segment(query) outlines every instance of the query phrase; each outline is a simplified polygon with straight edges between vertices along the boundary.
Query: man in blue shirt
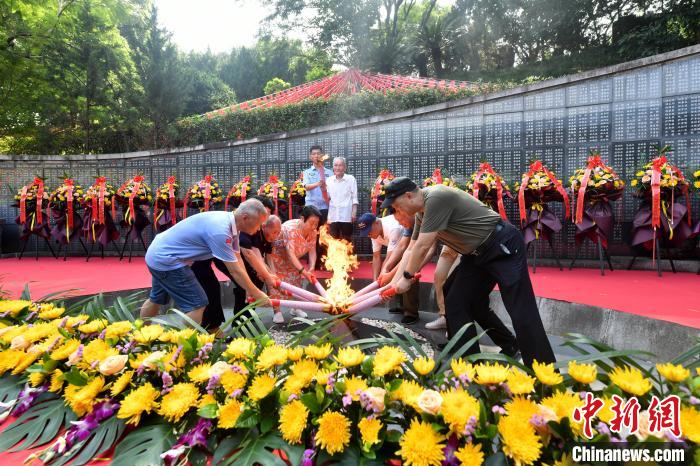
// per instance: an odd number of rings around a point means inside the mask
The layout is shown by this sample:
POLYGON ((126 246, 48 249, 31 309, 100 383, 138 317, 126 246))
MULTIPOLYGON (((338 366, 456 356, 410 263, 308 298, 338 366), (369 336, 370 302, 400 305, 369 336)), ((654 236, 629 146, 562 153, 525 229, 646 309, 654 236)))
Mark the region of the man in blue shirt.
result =
MULTIPOLYGON (((330 199, 327 190, 326 179, 333 175, 332 170, 326 170, 324 166, 324 162, 328 156, 324 154, 321 145, 314 145, 310 147, 309 158, 312 162, 312 166, 303 172, 303 176, 304 186, 306 190, 305 205, 316 207, 321 213, 320 225, 325 224, 328 214, 330 199)), ((316 268, 320 268, 320 262, 322 254, 317 241, 317 261, 316 268)))
POLYGON ((220 259, 234 278, 247 292, 254 299, 267 303, 267 297, 251 280, 247 273, 240 256, 238 230, 254 235, 268 216, 268 212, 259 200, 249 199, 241 204, 235 213, 215 211, 201 213, 187 218, 154 238, 146 254, 145 260, 152 277, 152 287, 149 297, 141 307, 141 318, 152 317, 158 314, 162 306, 172 297, 177 307, 188 314, 194 321, 201 323, 204 310, 208 303, 207 295, 189 266, 194 262, 212 258, 220 259))

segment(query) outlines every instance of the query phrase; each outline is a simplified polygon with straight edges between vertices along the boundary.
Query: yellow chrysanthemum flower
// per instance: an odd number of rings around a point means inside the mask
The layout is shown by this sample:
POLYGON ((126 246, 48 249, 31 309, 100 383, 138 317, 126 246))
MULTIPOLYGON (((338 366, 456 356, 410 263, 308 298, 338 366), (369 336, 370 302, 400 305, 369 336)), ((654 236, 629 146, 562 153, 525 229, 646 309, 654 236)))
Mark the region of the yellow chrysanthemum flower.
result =
POLYGON ((216 398, 213 394, 205 393, 200 399, 197 406, 199 408, 209 405, 217 404, 216 398))
POLYGON ((512 368, 506 380, 506 382, 511 393, 515 395, 522 395, 531 393, 534 389, 535 379, 526 373, 516 368, 512 368))
POLYGON ((343 347, 339 349, 335 357, 339 364, 347 368, 353 367, 359 365, 364 361, 365 355, 363 351, 357 347, 351 346, 347 347, 343 347))
POLYGON ((0 302, 0 314, 8 313, 9 316, 15 317, 22 311, 30 307, 32 301, 22 300, 5 300, 0 302))
POLYGON ((262 371, 266 371, 278 365, 284 364, 287 360, 287 352, 286 348, 280 345, 275 344, 266 347, 260 354, 256 363, 256 368, 262 371))
POLYGON ((423 387, 415 381, 409 380, 403 380, 401 384, 395 392, 391 392, 391 397, 400 401, 404 404, 412 407, 417 410, 419 410, 417 399, 423 391, 423 387))
POLYGON ((450 363, 453 373, 458 377, 465 375, 471 380, 475 378, 476 371, 474 367, 471 363, 466 363, 460 358, 454 359, 450 363))
POLYGON ((265 375, 260 375, 254 378, 247 392, 249 398, 253 401, 260 401, 269 395, 273 390, 277 381, 274 377, 264 374, 265 375))
POLYGON ((52 303, 49 307, 42 306, 38 314, 38 318, 45 320, 50 320, 59 318, 65 311, 65 308, 61 307, 55 307, 52 303))
POLYGON ((318 429, 316 435, 315 444, 323 449, 330 454, 341 453, 349 443, 351 438, 350 430, 351 424, 350 420, 340 413, 336 411, 327 411, 318 418, 318 429))
POLYGON ((681 365, 674 365, 670 363, 663 364, 655 364, 658 371, 664 378, 670 382, 681 382, 687 379, 690 375, 690 371, 681 365))
POLYGON ((377 350, 374 359, 373 375, 377 377, 382 377, 390 373, 397 371, 406 360, 407 359, 405 353, 400 348, 389 346, 383 346, 377 350))
POLYGON ((80 417, 91 412, 96 396, 104 389, 105 381, 103 377, 99 376, 91 380, 85 385, 81 387, 77 387, 73 385, 69 385, 64 392, 64 398, 72 410, 80 417))
POLYGON ((419 374, 424 376, 428 374, 433 370, 435 366, 435 362, 433 359, 425 357, 418 357, 413 362, 413 366, 416 371, 419 374))
POLYGON ((304 359, 293 364, 290 369, 292 374, 285 380, 284 389, 290 393, 297 394, 312 382, 318 371, 318 366, 313 360, 304 359))
POLYGON ((358 423, 358 428, 360 432, 361 436, 362 442, 367 445, 373 445, 379 442, 379 433, 383 427, 383 423, 379 419, 375 418, 362 418, 358 423))
POLYGON ((50 353, 50 358, 56 361, 60 361, 68 358, 73 352, 77 350, 80 345, 80 341, 76 339, 71 339, 66 341, 60 346, 50 353))
POLYGON ((237 420, 242 412, 243 406, 237 399, 229 398, 224 405, 219 406, 219 414, 218 427, 226 429, 235 427, 237 420))
POLYGON ((626 366, 624 367, 616 367, 609 374, 611 382, 626 392, 636 396, 642 396, 651 390, 652 386, 651 382, 645 378, 641 371, 635 368, 626 366))
POLYGON ((581 408, 584 404, 584 402, 577 393, 568 391, 566 392, 557 392, 541 401, 541 405, 549 409, 556 414, 559 420, 565 417, 569 418, 572 427, 580 427, 580 424, 573 420, 573 413, 577 408, 581 408))
POLYGON ((120 419, 127 419, 126 423, 134 426, 139 424, 142 413, 149 413, 158 408, 157 400, 160 394, 149 382, 147 382, 131 392, 123 398, 117 416, 120 419))
POLYGON ((82 333, 88 334, 100 332, 108 325, 108 321, 105 319, 96 319, 84 324, 78 326, 78 330, 82 333))
POLYGON ((305 347, 305 354, 309 357, 313 359, 319 360, 323 360, 327 358, 333 350, 331 343, 327 343, 323 345, 313 345, 305 347))
POLYGON ((325 386, 328 382, 331 376, 337 372, 333 369, 319 369, 315 375, 315 378, 318 384, 325 386))
POLYGON ((538 436, 529 424, 524 424, 519 417, 503 416, 498 423, 498 430, 502 440, 502 448, 504 453, 515 461, 516 465, 529 465, 534 464, 540 457, 542 445, 538 436))
POLYGON ((48 391, 55 393, 60 392, 63 387, 64 382, 62 377, 63 373, 60 369, 55 369, 51 375, 50 384, 48 391))
POLYGON ((430 423, 413 419, 410 426, 404 433, 399 442, 401 449, 395 453, 403 458, 405 466, 439 466, 444 459, 444 455, 443 451, 444 447, 444 436, 435 431, 430 423))
POLYGON ((87 368, 91 366, 94 362, 103 360, 110 356, 120 355, 119 354, 118 350, 109 346, 103 339, 92 339, 83 349, 82 366, 87 368))
POLYGON ((539 363, 538 361, 534 361, 532 367, 534 372, 536 376, 540 382, 546 385, 551 386, 557 385, 563 382, 563 376, 556 371, 554 364, 550 363, 539 363))
POLYGON ((203 363, 193 367, 193 368, 188 371, 188 375, 191 381, 197 383, 207 383, 210 377, 211 363, 203 363))
POLYGON ((46 373, 45 375, 43 372, 34 372, 29 374, 28 380, 29 384, 33 387, 37 387, 38 386, 43 382, 45 378, 46 373))
POLYGON ((479 466, 483 464, 484 458, 484 454, 481 449, 481 445, 477 444, 469 443, 459 449, 455 453, 455 457, 464 465, 475 466, 479 466))
POLYGON ((508 417, 518 419, 525 424, 529 423, 532 416, 539 411, 537 404, 533 401, 522 396, 517 396, 505 404, 504 408, 508 417))
POLYGON ((480 363, 475 366, 476 375, 475 380, 476 383, 482 385, 496 385, 504 382, 507 378, 510 371, 509 367, 500 364, 480 363))
POLYGON ((105 338, 110 339, 117 339, 127 334, 133 330, 133 326, 132 322, 128 321, 119 321, 113 323, 109 325, 105 328, 105 338))
POLYGON ((23 372, 37 360, 43 355, 39 352, 30 353, 24 354, 18 363, 12 371, 12 375, 18 375, 23 372))
POLYGON ((110 391, 111 396, 114 397, 123 392, 129 385, 133 376, 134 371, 126 371, 121 374, 117 380, 112 384, 110 391))
POLYGON ((247 372, 240 372, 228 371, 221 375, 220 382, 224 389, 228 395, 232 394, 235 390, 239 390, 243 389, 248 379, 247 372))
POLYGON ((359 396, 358 392, 366 390, 368 386, 365 380, 359 377, 352 376, 345 379, 345 394, 350 396, 354 402, 359 400, 359 396))
POLYGON ((304 353, 304 347, 300 347, 288 348, 287 353, 288 359, 291 361, 295 362, 299 360, 303 357, 304 353))
POLYGON ((575 361, 571 360, 568 364, 568 374, 575 380, 580 383, 585 384, 591 384, 596 380, 597 376, 597 367, 593 364, 579 364, 575 361))
POLYGON ((459 436, 461 436, 467 424, 472 417, 479 421, 480 406, 478 400, 462 389, 453 389, 441 393, 442 397, 441 413, 445 422, 449 427, 451 431, 459 436))
POLYGON ((300 400, 294 400, 283 406, 280 411, 279 428, 285 441, 291 444, 299 444, 304 430, 306 428, 309 411, 300 400))
POLYGON ((700 411, 693 407, 686 406, 682 406, 680 414, 681 431, 683 436, 695 444, 700 444, 700 411))
POLYGON ((159 325, 147 325, 142 327, 134 332, 132 338, 138 343, 143 344, 150 343, 157 340, 163 333, 164 329, 159 325))
POLYGON ((179 420, 190 409, 197 406, 200 395, 200 393, 195 384, 191 383, 179 383, 174 385, 170 391, 162 397, 158 413, 171 422, 179 420))
POLYGON ((6 371, 14 369, 19 363, 25 355, 24 351, 11 349, 9 349, 4 351, 0 351, 0 375, 4 374, 6 371))

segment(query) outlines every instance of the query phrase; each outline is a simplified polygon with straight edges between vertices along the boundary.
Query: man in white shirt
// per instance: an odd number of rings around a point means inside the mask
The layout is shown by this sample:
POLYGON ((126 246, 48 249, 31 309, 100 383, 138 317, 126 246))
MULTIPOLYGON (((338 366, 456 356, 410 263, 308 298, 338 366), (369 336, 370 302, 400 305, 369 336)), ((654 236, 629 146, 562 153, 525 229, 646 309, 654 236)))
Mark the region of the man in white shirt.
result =
POLYGON ((353 226, 357 212, 358 203, 357 184, 356 180, 353 175, 346 174, 346 160, 342 157, 335 157, 333 161, 333 170, 334 176, 330 177, 326 181, 326 188, 330 198, 328 214, 328 221, 331 235, 335 238, 351 241, 353 226))

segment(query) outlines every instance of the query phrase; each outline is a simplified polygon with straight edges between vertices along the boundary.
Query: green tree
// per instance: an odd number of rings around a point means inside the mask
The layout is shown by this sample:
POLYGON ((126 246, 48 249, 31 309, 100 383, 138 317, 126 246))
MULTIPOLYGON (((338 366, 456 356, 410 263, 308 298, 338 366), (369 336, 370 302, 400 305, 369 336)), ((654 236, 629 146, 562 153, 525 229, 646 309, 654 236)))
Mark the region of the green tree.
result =
POLYGON ((264 87, 264 94, 267 95, 275 93, 292 87, 291 84, 279 78, 275 77, 267 82, 264 87))

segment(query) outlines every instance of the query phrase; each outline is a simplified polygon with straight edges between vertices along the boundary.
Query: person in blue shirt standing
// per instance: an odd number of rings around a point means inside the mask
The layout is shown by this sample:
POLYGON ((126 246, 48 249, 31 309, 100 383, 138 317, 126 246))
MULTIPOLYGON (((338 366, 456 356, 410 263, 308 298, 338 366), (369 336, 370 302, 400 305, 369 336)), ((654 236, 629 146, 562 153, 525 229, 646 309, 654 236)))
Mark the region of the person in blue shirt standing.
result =
MULTIPOLYGON (((327 157, 324 153, 321 145, 314 145, 310 147, 309 158, 313 165, 303 172, 304 186, 306 190, 305 205, 316 207, 321 213, 320 225, 325 224, 328 216, 329 204, 330 198, 327 189, 326 179, 333 175, 332 170, 326 170, 324 163, 327 157)), ((317 261, 316 268, 320 269, 320 260, 323 254, 317 242, 317 261)))

